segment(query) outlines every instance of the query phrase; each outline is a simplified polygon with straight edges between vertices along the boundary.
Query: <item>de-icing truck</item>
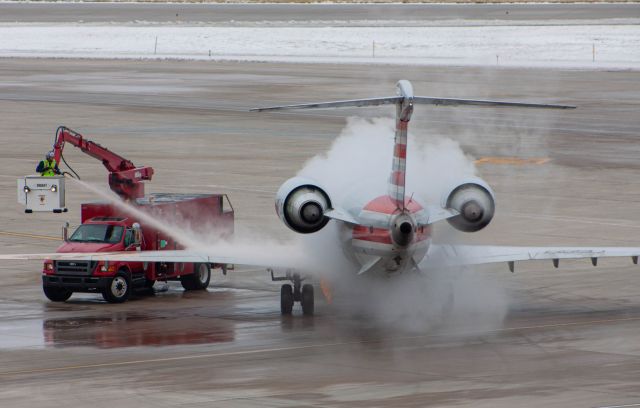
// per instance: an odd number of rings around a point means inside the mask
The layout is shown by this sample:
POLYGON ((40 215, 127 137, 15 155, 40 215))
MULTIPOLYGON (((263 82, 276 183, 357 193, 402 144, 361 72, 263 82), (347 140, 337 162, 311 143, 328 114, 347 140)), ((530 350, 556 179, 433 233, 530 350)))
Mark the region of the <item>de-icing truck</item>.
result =
MULTIPOLYGON (((150 167, 136 167, 129 161, 94 142, 87 140, 81 135, 65 127, 57 129, 54 149, 56 162, 64 158, 62 154, 65 143, 69 143, 79 148, 85 153, 100 160, 109 172, 109 186, 125 202, 156 219, 176 222, 194 232, 196 236, 214 236, 224 238, 232 235, 234 226, 234 211, 226 194, 176 194, 166 193, 145 195, 143 181, 151 179, 154 170, 150 167)), ((136 262, 116 261, 47 260, 44 264, 42 275, 43 291, 50 300, 57 302, 67 301, 74 292, 99 293, 107 302, 118 303, 126 301, 134 290, 151 289, 156 281, 180 280, 185 290, 201 290, 208 287, 212 268, 221 268, 225 274, 227 265, 203 263, 136 262)), ((111 202, 97 202, 81 204, 81 224, 71 235, 64 229, 64 242, 56 251, 80 253, 184 249, 181 243, 172 236, 146 222, 147 217, 136 217, 137 211, 126 211, 127 207, 111 202)))

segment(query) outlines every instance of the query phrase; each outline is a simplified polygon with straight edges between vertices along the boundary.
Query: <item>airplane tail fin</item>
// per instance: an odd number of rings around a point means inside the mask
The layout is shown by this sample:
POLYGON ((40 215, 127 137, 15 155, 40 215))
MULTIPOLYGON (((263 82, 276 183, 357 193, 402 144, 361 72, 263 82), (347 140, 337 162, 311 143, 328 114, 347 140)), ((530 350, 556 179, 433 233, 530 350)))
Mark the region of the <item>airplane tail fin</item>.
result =
POLYGON ((400 80, 396 85, 396 96, 364 99, 360 99, 304 104, 278 106, 250 109, 258 112, 300 109, 332 108, 378 106, 392 104, 396 105, 396 126, 392 169, 388 182, 388 195, 400 210, 405 210, 405 195, 407 139, 408 124, 411 118, 414 104, 421 104, 441 106, 470 106, 493 107, 514 107, 552 109, 574 109, 575 106, 497 101, 414 96, 411 83, 406 80, 400 80))

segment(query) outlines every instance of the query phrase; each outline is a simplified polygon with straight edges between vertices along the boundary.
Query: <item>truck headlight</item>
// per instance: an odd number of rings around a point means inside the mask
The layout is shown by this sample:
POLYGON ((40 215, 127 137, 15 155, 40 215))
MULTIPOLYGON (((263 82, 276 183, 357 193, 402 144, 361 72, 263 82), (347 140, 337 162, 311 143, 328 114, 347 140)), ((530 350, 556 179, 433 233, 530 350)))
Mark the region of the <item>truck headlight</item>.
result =
POLYGON ((26 193, 28 193, 32 190, 27 186, 26 185, 23 187, 23 191, 26 193))
POLYGON ((50 189, 52 193, 53 191, 54 193, 57 191, 57 187, 56 185, 52 185, 50 189))
POLYGON ((45 269, 49 271, 50 271, 54 270, 54 266, 53 263, 45 263, 45 269))

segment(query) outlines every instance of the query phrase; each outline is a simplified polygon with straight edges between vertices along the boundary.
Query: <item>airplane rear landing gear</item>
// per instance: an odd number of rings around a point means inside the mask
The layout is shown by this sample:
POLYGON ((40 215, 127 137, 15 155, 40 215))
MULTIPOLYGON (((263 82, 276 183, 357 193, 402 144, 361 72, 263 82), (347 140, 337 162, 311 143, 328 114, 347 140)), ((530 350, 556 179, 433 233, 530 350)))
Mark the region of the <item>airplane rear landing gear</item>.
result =
POLYGON ((314 287, 310 284, 305 284, 302 288, 301 297, 300 301, 304 315, 314 315, 314 287))
POLYGON ((281 288, 281 315, 288 315, 292 313, 292 309, 294 304, 294 297, 292 287, 290 284, 284 284, 281 288))
POLYGON ((295 302, 300 302, 302 307, 303 315, 314 315, 314 290, 313 285, 309 284, 302 285, 303 278, 297 273, 287 272, 285 277, 274 277, 273 270, 269 269, 267 270, 271 273, 272 281, 290 280, 293 284, 283 284, 281 287, 281 297, 280 302, 282 315, 290 315, 292 312, 293 306, 295 302))

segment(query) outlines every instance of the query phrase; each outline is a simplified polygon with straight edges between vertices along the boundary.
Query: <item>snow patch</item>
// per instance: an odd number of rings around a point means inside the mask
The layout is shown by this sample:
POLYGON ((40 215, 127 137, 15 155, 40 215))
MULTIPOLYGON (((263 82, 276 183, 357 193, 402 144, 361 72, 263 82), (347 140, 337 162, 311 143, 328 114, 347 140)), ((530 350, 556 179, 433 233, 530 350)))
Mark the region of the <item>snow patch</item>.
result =
POLYGON ((445 65, 513 66, 640 69, 640 25, 633 24, 603 25, 550 25, 528 26, 511 25, 461 26, 328 27, 287 27, 259 26, 247 27, 157 26, 48 24, 0 24, 0 57, 122 58, 218 60, 286 62, 445 65))

